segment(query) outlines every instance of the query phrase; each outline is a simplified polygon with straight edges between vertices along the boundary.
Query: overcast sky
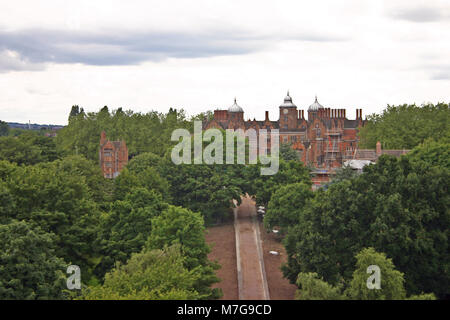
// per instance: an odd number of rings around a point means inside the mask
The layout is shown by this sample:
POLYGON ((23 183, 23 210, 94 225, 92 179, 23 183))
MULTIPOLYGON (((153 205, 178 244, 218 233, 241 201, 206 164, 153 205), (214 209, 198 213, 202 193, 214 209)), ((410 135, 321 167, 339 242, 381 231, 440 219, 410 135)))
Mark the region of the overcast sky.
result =
POLYGON ((184 108, 189 115, 232 105, 234 97, 245 112, 244 119, 263 119, 265 110, 270 111, 271 120, 278 120, 278 107, 289 89, 294 102, 300 109, 309 107, 316 94, 320 103, 326 107, 348 109, 347 116, 351 119, 355 117, 355 108, 363 108, 363 115, 381 111, 388 104, 436 102, 450 102, 450 0, 368 1, 279 1, 184 0, 72 1, 30 1, 0 1, 0 119, 6 121, 66 124, 71 105, 77 104, 88 111, 97 111, 106 104, 112 109, 120 107, 142 112, 153 110, 165 112, 171 107, 184 108))

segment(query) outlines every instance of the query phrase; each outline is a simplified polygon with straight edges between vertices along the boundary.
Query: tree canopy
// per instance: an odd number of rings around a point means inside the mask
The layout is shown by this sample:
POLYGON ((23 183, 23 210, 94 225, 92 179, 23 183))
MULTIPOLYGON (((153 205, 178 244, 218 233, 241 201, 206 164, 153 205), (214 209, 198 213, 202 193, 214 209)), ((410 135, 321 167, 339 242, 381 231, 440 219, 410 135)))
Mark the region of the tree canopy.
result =
POLYGON ((397 106, 390 105, 380 114, 373 114, 367 117, 367 123, 361 128, 359 133, 360 139, 359 148, 375 148, 377 141, 381 141, 383 149, 411 149, 430 138, 435 140, 450 139, 450 127, 449 129, 450 118, 449 103, 437 103, 436 105, 430 104, 425 104, 421 106, 411 105, 406 104, 397 106))

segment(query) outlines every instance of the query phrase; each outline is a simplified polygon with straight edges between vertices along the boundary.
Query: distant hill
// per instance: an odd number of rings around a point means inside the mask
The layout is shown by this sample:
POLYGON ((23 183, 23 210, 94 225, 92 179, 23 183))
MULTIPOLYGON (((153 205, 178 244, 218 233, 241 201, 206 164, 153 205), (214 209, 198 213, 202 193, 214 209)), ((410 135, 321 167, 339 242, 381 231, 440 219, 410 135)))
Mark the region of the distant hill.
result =
POLYGON ((10 128, 19 129, 39 130, 43 129, 54 130, 58 130, 64 127, 65 126, 60 125, 46 124, 35 124, 25 123, 7 122, 7 123, 10 128))

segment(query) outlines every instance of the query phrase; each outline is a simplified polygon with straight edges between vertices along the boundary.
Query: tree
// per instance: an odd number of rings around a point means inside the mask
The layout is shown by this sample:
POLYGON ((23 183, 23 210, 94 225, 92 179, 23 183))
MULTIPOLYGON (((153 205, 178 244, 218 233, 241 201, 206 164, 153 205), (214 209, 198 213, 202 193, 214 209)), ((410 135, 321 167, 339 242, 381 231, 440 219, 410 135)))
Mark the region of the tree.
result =
POLYGON ((417 167, 427 167, 436 166, 441 168, 450 169, 450 140, 444 140, 437 141, 429 139, 412 150, 407 155, 408 159, 417 167))
POLYGON ((198 281, 199 276, 196 270, 187 270, 183 264, 184 258, 181 253, 179 246, 173 246, 158 250, 145 250, 139 253, 133 254, 126 264, 118 263, 115 269, 105 275, 105 283, 101 286, 93 286, 83 289, 80 299, 91 300, 119 300, 123 299, 130 300, 189 300, 203 298, 194 288, 194 284, 198 281))
POLYGON ((347 299, 362 300, 396 300, 400 299, 417 300, 435 300, 434 294, 429 294, 413 295, 406 299, 403 274, 396 270, 392 260, 387 258, 385 254, 376 252, 373 248, 365 248, 356 255, 356 268, 353 273, 353 277, 349 283, 340 282, 337 286, 333 286, 326 282, 316 273, 298 273, 296 284, 299 288, 296 293, 296 299, 301 300, 343 300, 347 299), (374 277, 379 276, 380 286, 379 290, 376 287, 369 289, 367 283, 375 281, 369 277, 374 277), (376 275, 367 273, 367 270, 374 272, 381 272, 376 275), (347 285, 347 290, 343 291, 344 285, 347 285), (373 267, 380 270, 372 270, 373 267))
POLYGON ((121 200, 125 198, 127 194, 129 194, 131 190, 137 187, 141 187, 145 188, 149 190, 154 190, 159 193, 167 202, 171 199, 169 191, 169 185, 168 181, 159 174, 156 169, 151 167, 147 167, 146 169, 140 170, 136 173, 132 171, 128 170, 128 168, 123 169, 121 173, 114 181, 114 199, 121 200))
POLYGON ((125 140, 128 148, 130 157, 146 152, 152 152, 160 156, 164 156, 168 148, 174 144, 170 141, 171 133, 175 128, 188 128, 193 125, 187 120, 183 110, 172 109, 168 114, 164 114, 153 111, 145 114, 119 109, 110 111, 106 105, 97 112, 90 112, 86 113, 80 109, 78 114, 74 113, 70 118, 69 124, 60 130, 59 129, 56 141, 58 152, 62 155, 69 155, 80 154, 91 160, 97 161, 100 135, 104 130, 110 140, 125 140))
POLYGON ((340 168, 337 168, 335 171, 335 175, 332 180, 331 183, 336 183, 340 182, 344 180, 348 180, 353 178, 357 176, 358 173, 354 170, 353 170, 351 166, 344 166, 340 168))
POLYGON ((60 170, 60 162, 38 164, 34 166, 15 166, 13 170, 8 169, 8 174, 5 180, 7 190, 14 203, 14 211, 7 216, 0 217, 2 221, 15 219, 24 220, 33 226, 38 226, 46 232, 55 233, 56 254, 67 262, 79 265, 84 272, 85 278, 89 280, 93 275, 92 271, 100 261, 100 254, 97 240, 101 213, 98 206, 93 199, 85 178, 68 171, 60 170))
POLYGON ((34 132, 26 132, 21 134, 17 137, 10 136, 4 137, 0 137, 0 150, 3 150, 0 154, 0 160, 7 160, 19 164, 31 165, 43 162, 55 161, 59 157, 56 150, 56 146, 53 139, 49 137, 41 136, 34 132))
POLYGON ((298 223, 301 211, 305 204, 313 195, 310 184, 306 184, 303 182, 300 183, 290 184, 280 187, 272 196, 267 209, 267 213, 264 218, 264 226, 269 230, 276 226, 281 227, 281 232, 286 233, 289 227, 298 223))
POLYGON ((227 219, 230 215, 230 209, 233 205, 232 200, 237 199, 240 203, 240 196, 242 192, 239 186, 239 180, 235 178, 235 165, 226 165, 186 164, 175 165, 169 160, 164 162, 164 166, 162 175, 169 181, 170 187, 170 194, 174 205, 183 206, 193 211, 200 212, 203 216, 207 224, 217 223, 227 219))
POLYGON ((69 117, 69 123, 70 121, 73 117, 74 117, 78 116, 80 113, 80 109, 78 105, 73 105, 70 112, 69 117))
POLYGON ((151 235, 152 225, 151 220, 160 214, 168 205, 163 200, 161 195, 153 190, 149 190, 141 187, 136 187, 127 195, 124 200, 118 200, 114 202, 108 215, 102 220, 101 227, 102 231, 101 236, 101 240, 105 255, 98 271, 103 274, 113 266, 115 262, 124 262, 129 258, 132 253, 136 253, 141 251, 147 239, 151 235))
POLYGON ((404 287, 404 282, 403 273, 397 271, 391 259, 387 258, 385 254, 376 252, 374 248, 365 248, 356 255, 356 269, 353 273, 353 277, 347 290, 346 293, 351 299, 364 300, 394 300, 405 299, 406 295, 404 287), (380 271, 380 289, 369 289, 367 286, 367 280, 369 275, 367 272, 367 268, 372 265, 379 267, 380 271))
POLYGON ((324 281, 319 277, 317 273, 299 273, 296 282, 298 289, 296 292, 296 300, 342 300, 346 297, 342 295, 340 287, 334 287, 324 281))
POLYGON ((136 174, 138 174, 144 171, 148 168, 150 167, 155 169, 159 171, 161 167, 163 162, 163 158, 151 152, 146 152, 138 155, 132 158, 127 165, 128 170, 136 174))
POLYGON ((450 200, 447 188, 450 178, 449 170, 439 166, 427 165, 417 165, 407 157, 397 158, 382 155, 375 165, 366 166, 363 173, 356 178, 331 185, 327 191, 319 190, 314 193, 315 197, 308 201, 301 211, 298 223, 290 228, 284 241, 288 255, 288 263, 283 266, 284 275, 294 282, 299 272, 316 272, 332 285, 351 279, 355 261, 353 256, 365 247, 372 247, 387 254, 405 276, 405 288, 409 294, 417 294, 421 292, 433 292, 439 295, 445 294, 450 280, 447 270, 450 262, 448 250, 448 226, 450 222, 450 214, 448 207, 450 200))
POLYGON ((411 149, 429 138, 436 140, 450 137, 450 131, 448 126, 450 122, 450 117, 449 104, 442 103, 432 104, 426 104, 421 106, 411 105, 388 106, 381 114, 373 114, 367 117, 367 122, 360 130, 360 148, 375 148, 377 141, 382 143, 383 148, 390 149, 411 149))
POLYGON ((267 206, 274 192, 284 185, 303 182, 303 183, 311 185, 311 181, 309 171, 300 161, 286 161, 280 160, 279 165, 279 170, 276 174, 261 176, 259 169, 259 165, 250 165, 243 168, 243 175, 246 181, 251 183, 246 184, 248 193, 256 198, 257 205, 267 206))
POLYGON ((281 143, 279 151, 280 155, 280 158, 286 161, 293 160, 299 160, 299 156, 297 152, 293 149, 292 148, 292 143, 281 143))
POLYGON ((206 298, 220 298, 221 292, 217 289, 211 289, 210 286, 218 281, 214 270, 218 269, 218 265, 209 261, 207 256, 210 251, 210 247, 206 244, 204 235, 205 233, 204 221, 201 214, 180 207, 170 206, 151 221, 152 229, 146 245, 147 249, 161 249, 165 246, 180 245, 180 250, 185 258, 184 265, 189 270, 198 270, 201 275, 194 287, 196 291, 206 298))
POLYGON ((0 253, 0 299, 64 299, 65 278, 64 272, 68 265, 60 258, 55 255, 55 235, 43 231, 38 227, 33 227, 24 221, 18 221, 14 220, 7 224, 0 224, 0 242, 2 246, 0 253))
POLYGON ((0 120, 0 136, 7 136, 9 133, 9 125, 5 122, 0 120))

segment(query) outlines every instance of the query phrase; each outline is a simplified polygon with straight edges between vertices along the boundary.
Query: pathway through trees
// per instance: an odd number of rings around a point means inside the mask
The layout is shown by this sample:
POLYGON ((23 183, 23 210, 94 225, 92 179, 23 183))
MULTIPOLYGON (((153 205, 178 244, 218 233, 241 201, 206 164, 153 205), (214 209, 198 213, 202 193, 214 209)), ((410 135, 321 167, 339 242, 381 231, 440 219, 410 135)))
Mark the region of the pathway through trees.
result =
POLYGON ((235 211, 235 229, 238 278, 239 300, 270 300, 264 265, 263 254, 261 246, 260 233, 259 225, 256 216, 256 210, 254 202, 248 197, 242 199, 242 204, 235 211))

